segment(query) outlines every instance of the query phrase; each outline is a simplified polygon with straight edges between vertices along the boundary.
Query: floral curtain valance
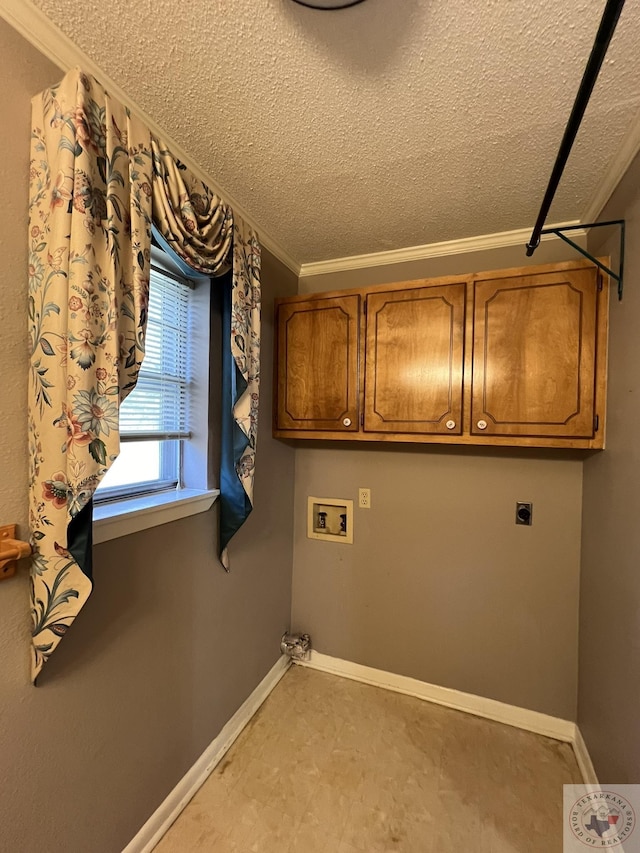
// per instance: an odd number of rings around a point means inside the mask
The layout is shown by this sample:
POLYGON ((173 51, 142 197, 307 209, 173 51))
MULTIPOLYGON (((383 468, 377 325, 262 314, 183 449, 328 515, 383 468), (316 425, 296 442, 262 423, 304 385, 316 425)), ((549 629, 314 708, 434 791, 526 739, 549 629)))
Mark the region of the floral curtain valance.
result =
POLYGON ((252 509, 258 404, 260 329, 260 249, 256 234, 178 160, 124 106, 109 96, 95 79, 75 69, 57 85, 33 98, 29 214, 29 322, 31 361, 29 408, 31 541, 34 548, 32 577, 33 659, 32 673, 34 680, 91 593, 91 510, 94 491, 119 452, 119 405, 135 386, 144 351, 152 221, 165 246, 193 270, 230 281, 225 294, 220 538, 221 562, 228 569, 227 544, 252 509))
POLYGON ((143 354, 149 279, 152 168, 149 131, 90 76, 74 69, 59 84, 32 99, 33 126, 31 144, 29 226, 29 324, 31 361, 29 404, 29 434, 32 466, 30 488, 30 526, 35 555, 32 568, 33 676, 34 680, 91 593, 90 528, 91 497, 119 450, 118 417, 120 404, 135 385, 143 354), (89 532, 79 519, 88 514, 89 532))
POLYGON ((192 269, 211 276, 219 276, 230 268, 230 259, 233 234, 233 212, 230 208, 170 152, 166 144, 152 136, 153 167, 154 171, 153 196, 153 210, 154 222, 170 248, 192 269))

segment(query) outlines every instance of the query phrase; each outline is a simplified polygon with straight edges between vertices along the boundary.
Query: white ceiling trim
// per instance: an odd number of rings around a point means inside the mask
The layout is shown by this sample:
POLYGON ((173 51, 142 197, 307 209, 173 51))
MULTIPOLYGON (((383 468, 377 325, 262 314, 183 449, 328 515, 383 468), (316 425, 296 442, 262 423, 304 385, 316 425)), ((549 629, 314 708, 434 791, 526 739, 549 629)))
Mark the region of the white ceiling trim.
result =
POLYGON ((585 211, 581 221, 585 223, 592 223, 596 221, 632 162, 640 151, 640 110, 634 118, 617 151, 598 186, 589 205, 585 211))
MULTIPOLYGON (((532 228, 527 228, 416 246, 383 252, 359 255, 303 264, 300 269, 300 277, 308 276, 422 260, 432 258, 520 245, 524 248, 531 235, 532 228)), ((579 221, 570 221, 546 226, 557 228, 579 225, 579 221)), ((542 241, 560 239, 554 235, 546 234, 541 237, 542 241)), ((578 230, 574 233, 576 238, 586 236, 586 231, 578 230)))
POLYGON ((198 177, 258 233, 261 245, 299 276, 300 264, 296 261, 254 221, 250 214, 213 180, 153 119, 149 116, 86 54, 41 11, 28 0, 0 0, 0 16, 5 20, 45 56, 65 72, 74 67, 79 67, 99 80, 108 91, 142 119, 153 134, 163 139, 175 155, 198 177))

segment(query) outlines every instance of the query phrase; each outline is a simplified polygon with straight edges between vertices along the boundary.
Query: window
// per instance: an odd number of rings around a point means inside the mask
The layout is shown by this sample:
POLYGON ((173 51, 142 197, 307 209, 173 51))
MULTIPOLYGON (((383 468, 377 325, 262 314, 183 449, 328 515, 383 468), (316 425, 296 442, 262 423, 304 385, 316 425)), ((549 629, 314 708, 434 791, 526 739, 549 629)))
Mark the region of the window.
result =
POLYGON ((172 489, 183 486, 181 472, 182 440, 189 438, 189 396, 191 355, 189 348, 192 307, 190 297, 194 287, 186 280, 171 276, 154 266, 151 275, 145 354, 137 384, 120 408, 121 453, 101 483, 96 498, 106 500, 136 494, 172 489))
POLYGON ((145 355, 136 386, 120 407, 120 453, 96 491, 94 518, 101 526, 106 521, 143 510, 145 523, 120 532, 94 537, 98 541, 171 520, 160 513, 150 517, 150 511, 180 501, 194 505, 189 511, 181 511, 176 517, 200 511, 210 506, 217 492, 210 490, 207 461, 209 377, 208 364, 209 342, 209 280, 196 277, 187 279, 176 270, 167 256, 153 248, 145 355), (199 497, 210 497, 208 504, 196 509, 199 497))

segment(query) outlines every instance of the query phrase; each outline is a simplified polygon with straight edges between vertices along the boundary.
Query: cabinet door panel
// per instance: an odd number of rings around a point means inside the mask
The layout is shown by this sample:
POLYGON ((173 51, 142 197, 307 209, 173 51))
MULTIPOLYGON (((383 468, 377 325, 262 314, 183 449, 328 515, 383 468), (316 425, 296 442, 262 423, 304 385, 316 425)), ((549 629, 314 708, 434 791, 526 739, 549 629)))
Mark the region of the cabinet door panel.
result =
POLYGON ((358 431, 358 421, 359 295, 281 303, 278 309, 278 368, 276 425, 281 429, 358 431))
POLYGON ((367 336, 364 429, 370 431, 405 433, 462 434, 462 380, 466 284, 462 282, 449 285, 379 292, 367 296, 367 336))
POLYGON ((473 435, 553 436, 590 438, 594 435, 595 363, 595 339, 597 292, 597 270, 581 269, 475 282, 472 414, 471 425, 473 435))

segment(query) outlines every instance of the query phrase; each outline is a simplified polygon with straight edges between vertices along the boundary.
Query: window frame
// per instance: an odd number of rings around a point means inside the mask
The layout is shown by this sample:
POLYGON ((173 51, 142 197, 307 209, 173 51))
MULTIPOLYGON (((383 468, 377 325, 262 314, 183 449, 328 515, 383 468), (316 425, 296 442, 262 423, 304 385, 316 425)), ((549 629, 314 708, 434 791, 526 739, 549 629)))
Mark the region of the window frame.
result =
MULTIPOLYGON (((94 542, 98 543, 161 524, 209 509, 220 493, 215 487, 209 451, 209 419, 210 397, 209 357, 210 351, 210 278, 196 273, 186 276, 164 251, 152 246, 152 265, 163 274, 188 284, 191 289, 189 330, 191 358, 188 367, 188 437, 166 440, 177 443, 178 478, 151 481, 105 489, 94 502, 94 542)), ((121 442, 133 443, 141 439, 121 437, 121 442)))

